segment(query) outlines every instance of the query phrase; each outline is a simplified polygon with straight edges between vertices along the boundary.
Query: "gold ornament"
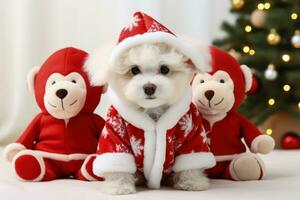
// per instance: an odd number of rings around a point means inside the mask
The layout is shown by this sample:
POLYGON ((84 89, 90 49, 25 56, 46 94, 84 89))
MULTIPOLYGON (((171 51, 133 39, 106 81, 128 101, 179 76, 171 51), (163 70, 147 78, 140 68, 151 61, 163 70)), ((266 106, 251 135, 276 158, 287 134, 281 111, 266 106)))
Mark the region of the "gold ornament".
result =
POLYGON ((296 48, 300 48, 300 30, 296 30, 294 35, 291 40, 292 45, 296 48))
POLYGON ((271 29, 271 30, 267 37, 267 42, 271 45, 277 45, 281 40, 281 36, 277 33, 276 29, 271 29))
POLYGON ((245 0, 232 0, 232 7, 237 10, 240 9, 244 6, 245 2, 245 0))
POLYGON ((259 28, 261 28, 265 26, 266 22, 267 15, 266 11, 257 9, 253 11, 250 17, 250 20, 253 26, 259 28))

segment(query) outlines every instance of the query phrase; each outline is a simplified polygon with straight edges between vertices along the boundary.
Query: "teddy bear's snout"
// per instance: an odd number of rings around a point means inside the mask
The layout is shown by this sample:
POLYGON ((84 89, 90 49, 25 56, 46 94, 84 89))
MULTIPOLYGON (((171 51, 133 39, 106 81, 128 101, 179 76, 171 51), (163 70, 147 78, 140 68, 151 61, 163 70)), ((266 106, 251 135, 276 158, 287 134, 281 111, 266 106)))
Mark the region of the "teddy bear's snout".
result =
POLYGON ((213 97, 215 93, 213 90, 207 90, 207 92, 206 90, 204 94, 206 98, 210 101, 213 97))
POLYGON ((65 98, 68 94, 68 91, 65 89, 60 89, 56 91, 56 96, 60 98, 61 99, 65 98))

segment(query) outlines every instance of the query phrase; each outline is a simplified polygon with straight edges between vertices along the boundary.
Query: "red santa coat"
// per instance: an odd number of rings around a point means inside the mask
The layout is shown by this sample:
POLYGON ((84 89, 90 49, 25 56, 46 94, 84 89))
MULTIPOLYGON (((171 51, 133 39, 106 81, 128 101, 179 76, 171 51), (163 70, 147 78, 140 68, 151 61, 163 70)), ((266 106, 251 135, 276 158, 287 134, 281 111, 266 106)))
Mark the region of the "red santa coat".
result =
POLYGON ((93 113, 80 113, 76 116, 66 121, 52 117, 50 114, 40 113, 34 119, 16 142, 23 145, 28 149, 38 150, 40 154, 46 157, 58 160, 66 161, 74 159, 84 159, 89 154, 95 153, 100 133, 104 124, 104 120, 99 116, 93 113))
POLYGON ((189 88, 181 101, 169 108, 163 116, 162 115, 156 124, 147 114, 134 109, 122 102, 112 89, 109 89, 108 93, 111 98, 112 105, 108 112, 106 123, 99 141, 98 151, 98 155, 94 162, 93 171, 96 175, 100 175, 106 172, 121 172, 134 173, 138 170, 143 173, 150 188, 159 188, 163 174, 168 174, 175 172, 192 169, 205 169, 215 166, 215 160, 213 154, 209 152, 206 135, 202 125, 202 120, 195 106, 191 102, 191 89, 189 88))

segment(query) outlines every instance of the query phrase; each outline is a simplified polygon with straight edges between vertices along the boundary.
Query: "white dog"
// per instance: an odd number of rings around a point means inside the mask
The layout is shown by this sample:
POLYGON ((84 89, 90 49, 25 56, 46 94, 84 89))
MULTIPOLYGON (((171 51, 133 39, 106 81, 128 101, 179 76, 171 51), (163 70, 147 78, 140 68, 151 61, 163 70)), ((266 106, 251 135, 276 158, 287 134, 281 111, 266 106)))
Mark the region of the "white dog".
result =
MULTIPOLYGON (((193 66, 187 63, 188 58, 169 46, 161 43, 159 44, 144 44, 131 48, 123 54, 118 65, 111 68, 101 70, 101 76, 99 72, 92 75, 92 78, 96 76, 97 84, 103 84, 109 79, 109 84, 115 91, 124 103, 131 106, 136 109, 144 112, 156 122, 157 122, 162 115, 185 94, 185 90, 190 84, 193 74, 193 66), (100 83, 99 80, 105 81, 100 83)), ((195 169, 178 172, 173 176, 171 181, 175 189, 188 190, 206 190, 209 186, 209 181, 203 173, 201 169, 195 169)), ((134 174, 111 172, 103 174, 106 180, 104 192, 114 194, 126 194, 135 192, 135 187, 134 174)), ((97 56, 90 58, 89 63, 96 63, 97 56)), ((90 65, 86 65, 91 68, 96 67, 96 65, 90 65)), ((103 56, 103 51, 97 54, 103 56)), ((93 70, 88 70, 93 73, 93 70)))
POLYGON ((90 77, 92 84, 97 85, 108 84, 108 93, 112 105, 108 111, 105 127, 101 135, 97 152, 98 155, 93 164, 93 171, 96 175, 105 177, 104 192, 112 194, 129 194, 135 192, 136 176, 140 184, 144 178, 149 188, 159 189, 161 183, 172 184, 176 189, 197 191, 208 189, 209 182, 202 170, 215 166, 215 160, 207 145, 201 119, 196 107, 192 103, 192 90, 190 84, 195 70, 202 71, 207 71, 203 56, 194 48, 176 36, 165 27, 145 13, 138 12, 134 14, 133 22, 122 30, 116 47, 108 54, 102 51, 94 54, 88 59, 85 67, 90 77), (109 62, 105 62, 109 56, 111 58, 109 62))

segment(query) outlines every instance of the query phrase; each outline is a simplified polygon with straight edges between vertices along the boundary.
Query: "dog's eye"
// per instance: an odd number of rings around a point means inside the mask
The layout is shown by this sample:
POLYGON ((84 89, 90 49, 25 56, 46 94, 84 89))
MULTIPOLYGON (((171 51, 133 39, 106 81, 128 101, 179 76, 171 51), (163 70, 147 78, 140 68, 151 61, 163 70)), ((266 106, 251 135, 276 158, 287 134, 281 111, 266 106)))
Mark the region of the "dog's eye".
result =
POLYGON ((75 84, 77 83, 76 80, 73 79, 71 82, 75 84))
POLYGON ((166 65, 161 65, 160 69, 160 73, 164 75, 168 74, 170 70, 168 66, 166 65))
POLYGON ((202 78, 200 81, 200 83, 204 83, 205 82, 202 78))
POLYGON ((225 80, 224 79, 220 79, 219 83, 220 82, 221 83, 225 83, 225 80))
POLYGON ((137 75, 137 74, 141 73, 141 72, 138 66, 135 66, 131 68, 131 72, 133 75, 137 75))
POLYGON ((52 81, 51 85, 54 85, 56 82, 57 81, 52 81))

